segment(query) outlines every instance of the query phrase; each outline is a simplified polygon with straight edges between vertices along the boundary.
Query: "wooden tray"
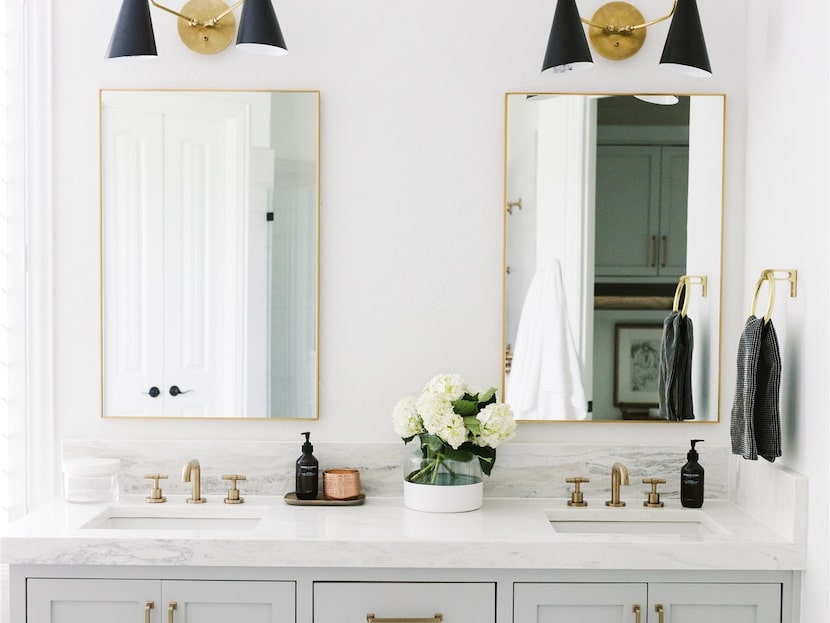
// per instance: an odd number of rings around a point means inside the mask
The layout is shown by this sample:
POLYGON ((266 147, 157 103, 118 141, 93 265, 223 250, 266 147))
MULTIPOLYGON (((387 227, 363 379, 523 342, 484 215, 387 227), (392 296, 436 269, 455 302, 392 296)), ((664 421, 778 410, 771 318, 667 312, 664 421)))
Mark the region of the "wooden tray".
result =
POLYGON ((313 506, 351 506, 362 505, 365 501, 366 496, 361 492, 357 498, 348 500, 331 500, 320 497, 309 500, 298 499, 295 492, 289 492, 284 495, 284 501, 290 505, 313 506))

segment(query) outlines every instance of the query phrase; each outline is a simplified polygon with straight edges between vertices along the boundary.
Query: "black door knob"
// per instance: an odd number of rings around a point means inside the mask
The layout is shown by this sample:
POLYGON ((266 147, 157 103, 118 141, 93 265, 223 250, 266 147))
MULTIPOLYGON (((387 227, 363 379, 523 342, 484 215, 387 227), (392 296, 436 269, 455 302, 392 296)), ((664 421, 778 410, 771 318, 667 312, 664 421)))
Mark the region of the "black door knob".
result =
POLYGON ((152 386, 147 393, 153 398, 158 397, 161 393, 159 388, 155 386, 152 386))
POLYGON ((188 393, 189 392, 193 390, 182 390, 176 385, 172 385, 169 389, 169 394, 174 397, 180 394, 188 393))

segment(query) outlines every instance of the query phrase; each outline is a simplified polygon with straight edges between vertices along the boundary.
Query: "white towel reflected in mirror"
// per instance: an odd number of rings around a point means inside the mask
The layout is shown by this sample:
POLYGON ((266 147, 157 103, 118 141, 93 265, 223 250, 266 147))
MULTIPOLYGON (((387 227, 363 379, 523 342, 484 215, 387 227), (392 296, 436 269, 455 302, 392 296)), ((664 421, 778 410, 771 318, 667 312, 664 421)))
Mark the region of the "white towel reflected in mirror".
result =
POLYGON ((564 288, 559 261, 555 259, 551 266, 538 270, 531 281, 521 312, 510 371, 506 378, 505 394, 517 420, 581 420, 587 418, 587 403, 583 384, 581 367, 568 317, 564 288))

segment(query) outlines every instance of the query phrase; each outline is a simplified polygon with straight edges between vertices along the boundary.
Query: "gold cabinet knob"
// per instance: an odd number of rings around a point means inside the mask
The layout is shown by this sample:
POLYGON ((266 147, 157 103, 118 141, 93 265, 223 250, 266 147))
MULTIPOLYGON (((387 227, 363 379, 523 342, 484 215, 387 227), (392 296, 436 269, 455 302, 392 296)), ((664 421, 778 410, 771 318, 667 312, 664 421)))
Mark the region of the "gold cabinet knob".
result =
POLYGON ((242 474, 224 474, 221 479, 231 481, 231 486, 228 490, 228 494, 224 501, 227 504, 240 504, 244 502, 244 498, 240 497, 238 488, 237 487, 237 481, 242 481, 246 480, 246 475, 242 474))
POLYGON ((160 480, 169 478, 167 474, 153 473, 155 474, 148 474, 143 477, 154 481, 152 491, 150 496, 145 498, 146 503, 164 503, 167 499, 164 495, 159 483, 160 480))
POLYGON ((567 503, 568 506, 579 507, 584 507, 588 505, 588 503, 584 501, 583 494, 580 488, 581 484, 590 482, 589 478, 581 477, 569 477, 565 479, 566 483, 574 484, 574 489, 571 495, 571 499, 567 503))
POLYGON ((660 499, 660 494, 657 490, 657 485, 666 483, 666 479, 652 478, 642 479, 643 484, 651 484, 651 490, 648 494, 647 500, 643 502, 644 507, 655 508, 663 507, 664 503, 660 499))

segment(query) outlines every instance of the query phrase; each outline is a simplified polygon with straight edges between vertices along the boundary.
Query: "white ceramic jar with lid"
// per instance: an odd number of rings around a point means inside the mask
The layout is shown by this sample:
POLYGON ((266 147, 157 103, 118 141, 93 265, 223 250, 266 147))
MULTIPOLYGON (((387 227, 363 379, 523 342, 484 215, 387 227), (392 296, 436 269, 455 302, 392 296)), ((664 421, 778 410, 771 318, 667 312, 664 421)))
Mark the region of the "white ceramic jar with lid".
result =
POLYGON ((117 501, 119 496, 119 474, 121 463, 120 459, 106 458, 74 458, 63 461, 64 485, 64 497, 67 502, 82 503, 96 503, 117 501))

